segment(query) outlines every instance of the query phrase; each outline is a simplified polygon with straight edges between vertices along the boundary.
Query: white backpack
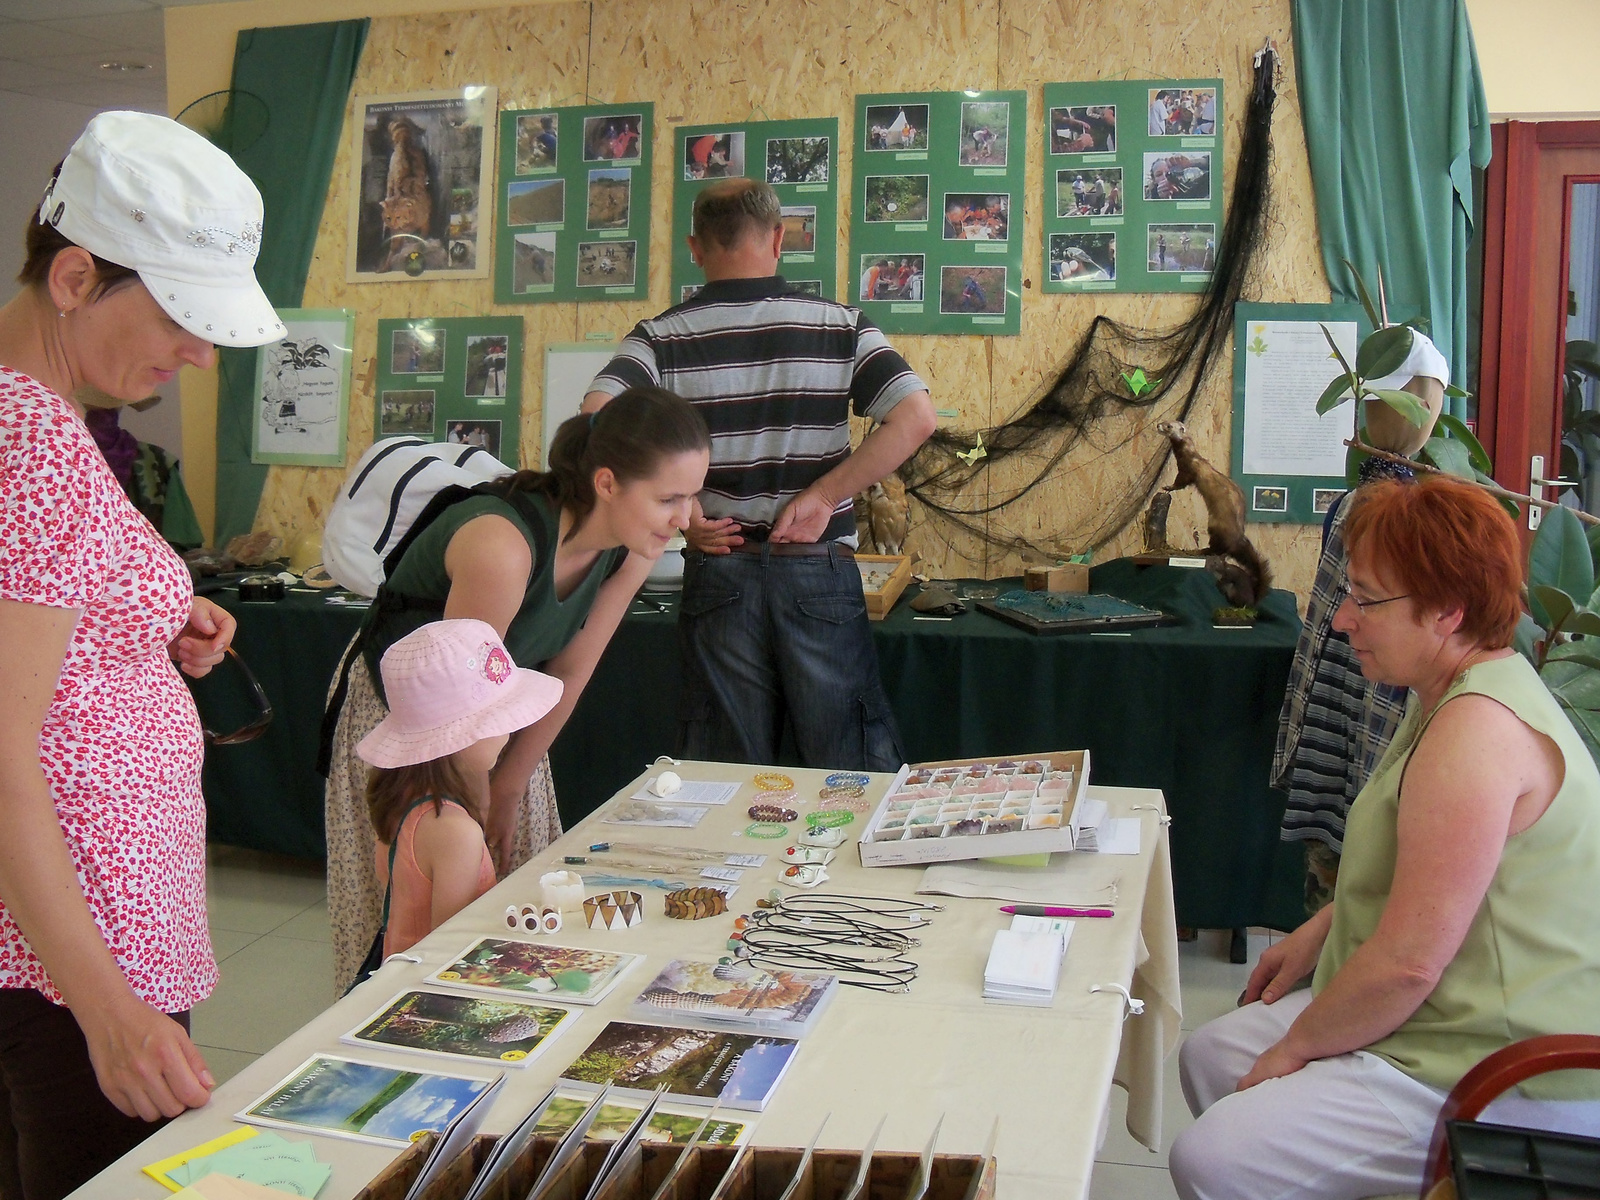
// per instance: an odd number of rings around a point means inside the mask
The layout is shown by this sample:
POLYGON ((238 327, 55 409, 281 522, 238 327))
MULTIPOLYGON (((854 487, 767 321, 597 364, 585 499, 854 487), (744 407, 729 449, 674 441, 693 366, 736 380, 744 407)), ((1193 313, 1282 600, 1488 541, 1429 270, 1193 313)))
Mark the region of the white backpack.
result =
POLYGON ((324 565, 330 576, 347 590, 374 597, 385 578, 384 561, 436 494, 452 484, 470 488, 515 472, 484 448, 426 441, 413 437, 396 437, 375 442, 353 466, 332 506, 323 535, 324 565))

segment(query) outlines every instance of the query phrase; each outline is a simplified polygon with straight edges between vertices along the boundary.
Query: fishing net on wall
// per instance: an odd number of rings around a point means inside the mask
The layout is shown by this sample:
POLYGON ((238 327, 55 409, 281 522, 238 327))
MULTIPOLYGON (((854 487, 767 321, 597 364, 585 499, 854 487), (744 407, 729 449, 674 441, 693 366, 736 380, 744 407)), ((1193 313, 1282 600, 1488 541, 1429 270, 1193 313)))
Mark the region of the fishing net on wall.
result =
MULTIPOLYGON (((1169 419, 1184 420, 1227 343, 1234 311, 1263 243, 1270 196, 1271 121, 1276 94, 1277 53, 1270 45, 1258 54, 1218 261, 1194 313, 1182 324, 1160 332, 1138 329, 1102 315, 1096 316, 1068 358, 1016 417, 980 433, 986 455, 971 460, 978 433, 939 429, 900 470, 909 494, 922 503, 934 528, 947 523, 995 546, 1058 557, 1102 546, 1117 536, 1141 512, 1172 451, 1164 439, 1156 457, 1139 465, 1125 485, 1074 527, 1057 529, 1047 545, 1005 526, 1004 512, 1064 472, 1067 456, 1113 417, 1159 406, 1170 407, 1169 419), (984 475, 1005 462, 1018 465, 1023 478, 998 486, 984 475), (1139 368, 1156 385, 1136 396, 1125 378, 1139 368), (970 501, 986 482, 993 490, 985 502, 970 501)), ((1108 454, 1132 437, 1131 432, 1116 443, 1097 447, 1108 454)))

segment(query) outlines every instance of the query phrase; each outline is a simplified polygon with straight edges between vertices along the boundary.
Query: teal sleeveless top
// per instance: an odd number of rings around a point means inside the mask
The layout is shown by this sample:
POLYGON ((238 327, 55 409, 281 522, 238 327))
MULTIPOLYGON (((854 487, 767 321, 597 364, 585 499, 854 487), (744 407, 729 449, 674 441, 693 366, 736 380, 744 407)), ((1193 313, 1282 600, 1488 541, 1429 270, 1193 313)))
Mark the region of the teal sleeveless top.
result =
MULTIPOLYGON (((1548 809, 1531 827, 1507 839, 1490 886, 1460 948, 1429 997, 1397 1031, 1366 1048, 1425 1084, 1446 1091, 1487 1054, 1526 1037, 1555 1033, 1600 1033, 1600 774, 1587 748, 1535 670, 1520 654, 1472 665, 1447 691, 1440 705, 1468 692, 1489 696, 1558 746, 1564 761, 1564 779, 1548 809)), ((1421 713, 1414 693, 1391 745, 1350 810, 1334 902, 1334 918, 1314 976, 1313 991, 1319 994, 1355 949, 1371 937, 1388 899, 1397 855, 1396 828, 1404 769, 1434 713, 1421 713)), ((1522 1090, 1535 1096, 1591 1098, 1600 1084, 1594 1072, 1569 1072, 1529 1082, 1522 1090)))

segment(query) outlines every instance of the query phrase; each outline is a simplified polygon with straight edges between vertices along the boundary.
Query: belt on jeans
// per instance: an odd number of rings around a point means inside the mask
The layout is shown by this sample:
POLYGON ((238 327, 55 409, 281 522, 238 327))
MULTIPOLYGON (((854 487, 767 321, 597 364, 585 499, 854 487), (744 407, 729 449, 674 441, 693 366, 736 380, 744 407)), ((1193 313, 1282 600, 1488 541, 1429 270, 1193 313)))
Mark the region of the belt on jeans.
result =
POLYGON ((730 547, 734 553, 761 554, 765 552, 773 556, 826 556, 835 551, 844 556, 853 557, 854 552, 849 546, 836 542, 798 543, 778 543, 745 540, 742 544, 730 547))

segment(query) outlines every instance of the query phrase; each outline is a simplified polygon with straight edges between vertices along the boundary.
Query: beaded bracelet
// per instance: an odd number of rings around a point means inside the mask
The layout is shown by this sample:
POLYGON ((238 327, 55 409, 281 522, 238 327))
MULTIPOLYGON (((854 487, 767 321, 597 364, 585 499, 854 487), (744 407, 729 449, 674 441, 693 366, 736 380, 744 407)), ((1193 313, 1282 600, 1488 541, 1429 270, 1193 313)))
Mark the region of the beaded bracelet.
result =
POLYGON ((841 771, 831 773, 825 777, 824 784, 830 788, 836 787, 853 786, 863 788, 870 782, 869 776, 863 773, 855 772, 841 771))
POLYGON ((753 782, 757 789, 767 791, 792 789, 796 786, 793 779, 785 774, 777 772, 757 772, 753 778, 753 782))
POLYGON ((754 821, 763 823, 790 822, 798 819, 799 814, 796 810, 771 804, 756 804, 749 807, 748 814, 754 821))
POLYGON ((819 792, 819 798, 824 801, 846 798, 859 798, 865 795, 864 785, 854 784, 824 786, 819 792))
POLYGON ((786 837, 789 829, 783 824, 763 822, 756 822, 747 826, 743 832, 745 836, 758 839, 767 840, 786 837))
POLYGON ((826 810, 811 813, 806 816, 807 824, 813 828, 836 828, 850 823, 855 819, 855 814, 847 810, 826 810))

